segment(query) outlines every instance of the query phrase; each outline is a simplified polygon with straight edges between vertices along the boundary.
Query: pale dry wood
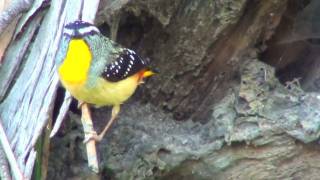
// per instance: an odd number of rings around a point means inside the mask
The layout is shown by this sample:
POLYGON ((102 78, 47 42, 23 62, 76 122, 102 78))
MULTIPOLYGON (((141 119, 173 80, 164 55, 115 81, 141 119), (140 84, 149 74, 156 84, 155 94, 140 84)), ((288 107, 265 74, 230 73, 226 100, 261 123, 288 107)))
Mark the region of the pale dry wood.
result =
MULTIPOLYGON (((33 2, 33 0, 11 0, 9 4, 10 5, 4 3, 6 7, 2 9, 4 10, 0 12, 0 34, 2 34, 2 33, 5 29, 13 20, 15 18, 23 12, 29 9, 29 8, 33 2)), ((8 4, 8 1, 7 2, 8 4)))
POLYGON ((12 0, 1 0, 0 3, 0 13, 4 11, 9 5, 11 1, 12 0))
MULTIPOLYGON (((83 126, 84 134, 85 139, 89 139, 92 135, 92 133, 96 133, 93 126, 91 115, 89 107, 87 103, 83 103, 81 106, 82 114, 81 121, 83 126)), ((99 166, 98 161, 96 148, 96 144, 95 140, 91 139, 86 142, 87 157, 88 159, 88 165, 91 170, 97 173, 99 172, 99 166)))
POLYGON ((0 63, 1 65, 1 61, 3 57, 5 51, 10 42, 11 39, 14 33, 15 28, 19 18, 18 17, 14 19, 12 23, 8 26, 0 36, 0 63))
POLYGON ((16 41, 11 42, 11 43, 6 52, 1 65, 0 68, 0 101, 2 101, 8 89, 18 70, 20 65, 29 45, 34 34, 37 28, 40 24, 41 18, 40 17, 36 18, 31 22, 30 21, 30 26, 26 28, 25 33, 16 41))
POLYGON ((13 173, 14 178, 20 180, 20 179, 24 179, 23 173, 21 171, 18 165, 14 154, 11 148, 5 132, 2 125, 2 121, 0 118, 0 141, 3 149, 9 162, 11 169, 13 173))
MULTIPOLYGON (((0 86, 5 87, 0 89, 0 96, 2 101, 0 105, 0 116, 3 120, 4 129, 17 160, 17 164, 26 177, 30 180, 36 155, 34 146, 51 116, 58 84, 54 60, 57 52, 64 24, 75 20, 79 18, 83 11, 94 13, 96 11, 79 5, 82 1, 69 0, 67 1, 52 1, 49 9, 42 21, 40 27, 36 22, 40 19, 41 14, 35 17, 27 15, 24 15, 32 18, 25 24, 20 22, 21 27, 25 27, 21 33, 10 46, 7 53, 7 61, 5 61, 0 70, 0 75, 2 74, 0 81, 0 86), (36 28, 39 28, 37 35, 33 36, 36 28), (34 39, 33 43, 29 44, 32 37, 34 39), (32 34, 26 34, 31 30, 32 34), (28 55, 26 52, 28 46, 28 55), (20 48, 13 48, 15 46, 20 48)), ((43 4, 44 0, 36 0, 35 5, 43 4)), ((19 174, 13 173, 14 177, 19 174)))

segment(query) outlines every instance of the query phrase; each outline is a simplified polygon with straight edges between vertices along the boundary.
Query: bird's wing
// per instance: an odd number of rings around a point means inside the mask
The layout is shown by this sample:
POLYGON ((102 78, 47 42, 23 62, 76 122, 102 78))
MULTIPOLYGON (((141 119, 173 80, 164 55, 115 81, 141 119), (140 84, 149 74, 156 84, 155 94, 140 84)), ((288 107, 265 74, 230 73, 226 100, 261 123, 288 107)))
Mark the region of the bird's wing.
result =
POLYGON ((93 58, 91 70, 96 74, 98 74, 105 79, 112 82, 116 82, 124 79, 140 71, 146 67, 146 62, 138 55, 132 50, 125 48, 106 37, 100 34, 96 34, 98 35, 94 35, 86 37, 87 41, 90 42, 90 47, 92 50, 93 58))
POLYGON ((146 62, 141 58, 132 50, 124 48, 121 52, 115 54, 114 59, 111 63, 106 65, 102 74, 102 75, 106 80, 114 82, 124 79, 139 72, 140 71, 146 68, 146 62))

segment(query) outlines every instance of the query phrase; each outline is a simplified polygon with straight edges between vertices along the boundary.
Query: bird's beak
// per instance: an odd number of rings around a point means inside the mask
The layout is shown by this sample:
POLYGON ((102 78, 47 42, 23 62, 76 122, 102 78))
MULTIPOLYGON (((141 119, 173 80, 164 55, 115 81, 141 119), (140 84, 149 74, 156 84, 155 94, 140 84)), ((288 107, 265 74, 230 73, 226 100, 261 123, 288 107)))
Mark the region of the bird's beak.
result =
POLYGON ((142 74, 143 78, 151 76, 155 74, 156 74, 156 73, 150 70, 146 70, 143 74, 143 76, 142 74))

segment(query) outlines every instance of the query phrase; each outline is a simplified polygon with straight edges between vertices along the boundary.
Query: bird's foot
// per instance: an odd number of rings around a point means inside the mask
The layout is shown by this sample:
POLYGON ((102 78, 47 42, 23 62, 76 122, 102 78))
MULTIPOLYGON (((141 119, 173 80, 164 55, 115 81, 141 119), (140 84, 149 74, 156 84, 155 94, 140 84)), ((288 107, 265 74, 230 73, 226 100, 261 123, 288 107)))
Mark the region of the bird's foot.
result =
POLYGON ((85 139, 84 137, 83 143, 85 143, 85 144, 92 140, 97 141, 95 142, 99 142, 101 141, 103 137, 102 136, 97 134, 96 131, 92 131, 90 132, 86 132, 85 135, 85 139))
POLYGON ((78 103, 77 108, 80 109, 81 109, 82 105, 84 105, 86 103, 82 101, 78 101, 78 103))

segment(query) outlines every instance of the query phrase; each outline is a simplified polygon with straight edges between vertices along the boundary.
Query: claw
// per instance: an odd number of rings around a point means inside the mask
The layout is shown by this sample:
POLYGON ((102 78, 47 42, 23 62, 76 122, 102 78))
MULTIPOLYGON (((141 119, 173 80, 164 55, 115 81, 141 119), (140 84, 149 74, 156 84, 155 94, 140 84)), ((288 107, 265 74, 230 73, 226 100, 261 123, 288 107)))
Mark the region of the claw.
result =
POLYGON ((98 135, 97 134, 95 131, 90 131, 92 132, 85 132, 85 137, 83 141, 84 144, 88 143, 89 141, 93 140, 97 142, 99 142, 103 139, 98 135))
POLYGON ((80 109, 81 109, 82 105, 84 105, 84 102, 82 101, 78 101, 78 103, 77 108, 80 109))

